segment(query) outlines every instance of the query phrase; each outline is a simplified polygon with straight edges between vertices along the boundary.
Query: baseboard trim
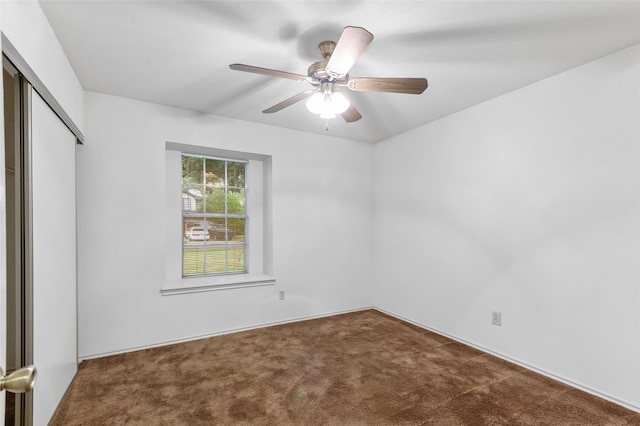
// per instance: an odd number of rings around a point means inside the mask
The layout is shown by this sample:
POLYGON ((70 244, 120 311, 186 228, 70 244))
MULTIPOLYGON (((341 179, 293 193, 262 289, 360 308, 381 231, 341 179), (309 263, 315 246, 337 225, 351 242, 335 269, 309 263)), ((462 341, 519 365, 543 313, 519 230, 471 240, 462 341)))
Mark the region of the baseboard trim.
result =
POLYGON ((86 360, 94 359, 142 350, 182 343, 240 332, 293 323, 349 313, 358 312, 366 310, 377 309, 371 306, 338 311, 315 315, 293 318, 285 320, 225 330, 223 331, 193 336, 185 338, 172 340, 146 345, 128 348, 124 348, 120 350, 79 356, 78 361, 79 363, 86 360))
POLYGON ((598 391, 565 378, 549 372, 514 358, 505 355, 482 346, 465 340, 450 334, 402 316, 374 306, 373 309, 390 316, 418 327, 446 337, 456 341, 507 361, 547 377, 611 402, 636 412, 640 413, 640 406, 616 398, 602 393, 598 391))

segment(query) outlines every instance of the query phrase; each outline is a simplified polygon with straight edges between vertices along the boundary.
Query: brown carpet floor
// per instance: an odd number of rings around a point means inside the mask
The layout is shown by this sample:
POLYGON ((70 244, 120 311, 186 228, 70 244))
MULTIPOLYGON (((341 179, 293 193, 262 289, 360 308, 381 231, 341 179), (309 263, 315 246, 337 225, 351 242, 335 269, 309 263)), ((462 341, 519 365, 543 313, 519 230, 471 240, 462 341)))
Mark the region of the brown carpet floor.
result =
POLYGON ((91 360, 83 362, 50 425, 425 425, 640 425, 640 414, 555 381, 467 346, 372 310, 242 332, 91 360))

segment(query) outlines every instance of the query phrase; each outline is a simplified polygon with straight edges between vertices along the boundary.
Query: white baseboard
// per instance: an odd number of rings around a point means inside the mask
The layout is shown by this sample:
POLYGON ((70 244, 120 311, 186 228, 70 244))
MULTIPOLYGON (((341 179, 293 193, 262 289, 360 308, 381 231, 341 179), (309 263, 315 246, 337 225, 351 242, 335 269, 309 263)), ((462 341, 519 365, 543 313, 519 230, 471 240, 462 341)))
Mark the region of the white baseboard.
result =
POLYGON ((575 388, 586 392, 619 405, 636 412, 640 413, 640 406, 634 404, 629 402, 620 400, 583 385, 544 370, 487 348, 473 343, 428 326, 396 314, 377 307, 373 307, 375 310, 416 326, 451 339, 507 361, 520 366, 537 373, 575 388))
POLYGON ((368 306, 349 310, 338 311, 315 315, 293 318, 285 320, 236 328, 217 332, 193 336, 190 337, 155 343, 154 344, 125 348, 115 351, 83 355, 79 355, 78 359, 78 363, 83 361, 142 350, 203 339, 218 336, 263 328, 280 325, 321 318, 337 315, 367 310, 376 308, 368 306))

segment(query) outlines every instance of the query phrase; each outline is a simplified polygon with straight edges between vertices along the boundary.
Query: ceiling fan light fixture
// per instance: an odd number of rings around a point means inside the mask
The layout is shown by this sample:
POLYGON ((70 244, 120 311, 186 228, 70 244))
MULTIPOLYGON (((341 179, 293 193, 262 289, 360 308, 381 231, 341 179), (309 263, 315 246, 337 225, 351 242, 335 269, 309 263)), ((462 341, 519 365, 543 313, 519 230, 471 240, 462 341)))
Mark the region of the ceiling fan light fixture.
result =
POLYGON ((334 118, 337 114, 341 114, 349 108, 350 104, 346 97, 342 93, 336 92, 327 92, 325 93, 317 92, 306 101, 306 106, 308 110, 314 114, 318 114, 322 118, 334 118))
POLYGON ((355 63, 373 39, 373 35, 363 27, 346 26, 343 31, 337 43, 333 41, 323 41, 318 46, 322 56, 322 60, 314 62, 307 70, 307 75, 297 74, 288 72, 242 64, 231 64, 230 68, 234 70, 299 81, 305 81, 312 85, 314 89, 301 92, 282 101, 262 111, 265 115, 277 112, 298 102, 306 99, 306 106, 309 111, 325 119, 333 118, 339 113, 348 124, 360 120, 362 116, 355 107, 350 105, 346 97, 334 89, 346 87, 351 91, 366 92, 380 92, 414 94, 421 94, 428 86, 426 78, 389 78, 364 77, 350 78, 349 73, 355 63))

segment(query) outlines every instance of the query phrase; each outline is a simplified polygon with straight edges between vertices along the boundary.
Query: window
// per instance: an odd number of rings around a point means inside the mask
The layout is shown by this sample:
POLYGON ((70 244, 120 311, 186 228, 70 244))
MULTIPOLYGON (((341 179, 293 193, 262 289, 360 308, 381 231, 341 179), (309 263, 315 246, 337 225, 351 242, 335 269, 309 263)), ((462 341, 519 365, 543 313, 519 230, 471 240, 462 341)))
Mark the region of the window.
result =
POLYGON ((274 285, 276 281, 273 273, 272 218, 272 156, 264 154, 171 142, 167 141, 165 147, 165 197, 166 213, 165 232, 166 250, 165 281, 161 288, 161 295, 167 296, 241 288, 274 285))
POLYGON ((247 233, 246 196, 247 190, 246 181, 247 161, 182 154, 182 161, 182 277, 222 274, 247 273, 245 237, 247 233))

